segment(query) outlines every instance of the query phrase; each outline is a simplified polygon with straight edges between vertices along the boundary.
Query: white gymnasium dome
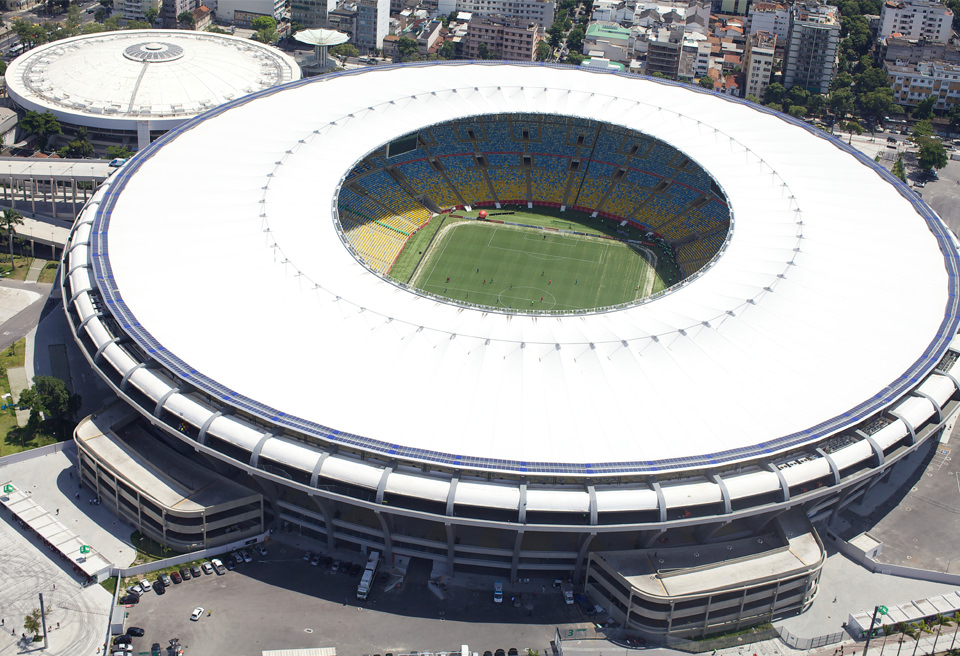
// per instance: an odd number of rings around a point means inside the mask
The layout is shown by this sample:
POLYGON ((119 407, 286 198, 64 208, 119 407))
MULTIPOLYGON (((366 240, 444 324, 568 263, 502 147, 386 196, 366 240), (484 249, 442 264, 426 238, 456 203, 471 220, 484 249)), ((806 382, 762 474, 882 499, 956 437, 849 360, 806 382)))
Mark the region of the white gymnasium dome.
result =
POLYGON ((167 130, 208 109, 251 93, 300 78, 300 69, 292 58, 276 49, 252 40, 214 33, 171 30, 129 30, 84 35, 44 44, 22 55, 10 64, 5 75, 8 93, 20 107, 41 112, 50 111, 66 124, 109 130, 134 131, 143 123, 153 130, 167 130))
POLYGON ((280 433, 286 430, 396 458, 514 472, 586 474, 720 467, 822 441, 904 398, 938 363, 957 331, 957 255, 948 232, 933 212, 879 166, 820 131, 754 105, 686 86, 622 75, 536 65, 460 63, 376 68, 314 79, 251 95, 199 117, 151 145, 112 178, 110 185, 80 219, 89 226, 92 278, 117 324, 149 358, 223 406, 234 406, 280 433), (470 115, 519 113, 580 117, 640 131, 675 147, 712 175, 730 203, 731 229, 725 248, 711 265, 659 297, 623 309, 562 315, 513 315, 426 297, 372 273, 349 252, 338 234, 336 212, 340 184, 360 160, 398 136, 470 115))

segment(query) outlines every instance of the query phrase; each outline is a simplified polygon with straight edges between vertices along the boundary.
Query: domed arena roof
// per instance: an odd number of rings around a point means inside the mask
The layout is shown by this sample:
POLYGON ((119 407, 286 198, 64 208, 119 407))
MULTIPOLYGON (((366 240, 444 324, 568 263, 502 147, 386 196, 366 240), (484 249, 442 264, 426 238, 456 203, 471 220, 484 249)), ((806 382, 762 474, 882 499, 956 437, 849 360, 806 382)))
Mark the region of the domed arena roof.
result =
POLYGON ((29 110, 53 112, 61 120, 74 125, 121 130, 134 130, 138 122, 149 121, 153 129, 168 129, 210 108, 254 92, 300 78, 300 69, 292 58, 276 49, 248 39, 206 32, 166 30, 128 30, 82 35, 45 44, 22 55, 10 64, 5 75, 8 92, 19 105, 29 110))
POLYGON ((458 63, 378 67, 308 80, 251 94, 198 117, 152 144, 127 164, 88 210, 93 279, 118 324, 148 356, 195 389, 274 426, 390 457, 461 467, 562 474, 665 471, 724 465, 807 445, 852 426, 902 398, 934 367, 957 332, 958 266, 955 245, 937 215, 887 171, 827 134, 759 106, 678 84, 617 74, 538 65, 458 63), (594 120, 643 132, 680 150, 715 178, 730 205, 731 227, 724 249, 708 267, 647 302, 615 310, 554 315, 512 314, 426 296, 371 272, 346 247, 338 232, 337 198, 346 177, 366 156, 402 135, 468 116, 539 112, 594 120), (253 125, 271 125, 252 140, 253 125))

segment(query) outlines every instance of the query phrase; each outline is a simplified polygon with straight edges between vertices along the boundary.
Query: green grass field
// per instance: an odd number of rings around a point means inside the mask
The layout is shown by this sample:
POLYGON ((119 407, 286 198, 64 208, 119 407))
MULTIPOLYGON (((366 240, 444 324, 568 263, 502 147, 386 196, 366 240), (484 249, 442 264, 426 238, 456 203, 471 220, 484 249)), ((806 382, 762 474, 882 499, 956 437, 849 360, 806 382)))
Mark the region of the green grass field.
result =
MULTIPOLYGON (((644 248, 642 253, 621 242, 592 236, 575 235, 487 222, 464 221, 445 226, 437 236, 411 279, 412 285, 425 291, 469 303, 531 311, 574 311, 631 302, 661 290, 666 286, 656 271, 657 254, 644 248)), ((519 212, 508 216, 508 221, 553 227, 556 219, 519 212)), ((582 229, 581 225, 571 222, 566 228, 582 229)))

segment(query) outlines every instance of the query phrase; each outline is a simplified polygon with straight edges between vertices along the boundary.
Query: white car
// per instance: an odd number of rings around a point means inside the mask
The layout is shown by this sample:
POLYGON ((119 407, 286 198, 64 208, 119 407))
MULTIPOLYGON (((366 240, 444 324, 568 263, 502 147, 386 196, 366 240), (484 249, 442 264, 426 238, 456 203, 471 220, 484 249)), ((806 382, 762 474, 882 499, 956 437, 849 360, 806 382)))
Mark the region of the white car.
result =
POLYGON ((139 582, 140 587, 144 593, 151 591, 152 587, 151 583, 146 579, 144 579, 139 582))
POLYGON ((204 613, 204 607, 196 607, 191 614, 191 621, 198 621, 204 613))
POLYGON ((494 595, 493 599, 494 603, 502 603, 503 599, 503 583, 500 581, 496 581, 495 584, 494 595))
POLYGON ((128 588, 128 592, 138 597, 143 596, 144 592, 142 588, 139 584, 135 584, 135 585, 128 588))
POLYGON ((243 549, 240 553, 240 554, 242 558, 245 563, 249 563, 252 562, 252 558, 248 551, 243 549))
POLYGON ((269 556, 268 555, 268 551, 266 547, 262 544, 258 544, 255 548, 258 553, 263 557, 269 556))

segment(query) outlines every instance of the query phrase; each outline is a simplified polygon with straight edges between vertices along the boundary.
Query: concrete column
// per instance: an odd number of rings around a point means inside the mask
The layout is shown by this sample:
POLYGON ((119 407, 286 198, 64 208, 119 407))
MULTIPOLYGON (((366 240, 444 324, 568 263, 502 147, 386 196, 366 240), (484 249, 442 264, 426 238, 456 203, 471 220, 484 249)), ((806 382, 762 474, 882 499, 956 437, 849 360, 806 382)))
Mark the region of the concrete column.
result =
POLYGON ((374 511, 380 523, 384 536, 384 558, 386 562, 392 562, 393 558, 392 543, 392 533, 389 516, 385 513, 378 511, 374 511))

